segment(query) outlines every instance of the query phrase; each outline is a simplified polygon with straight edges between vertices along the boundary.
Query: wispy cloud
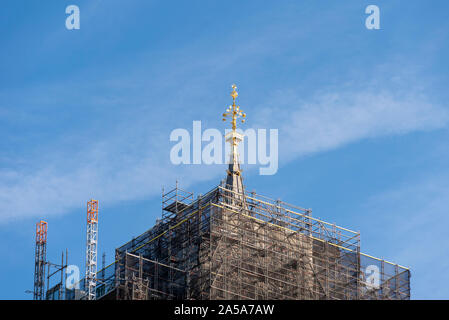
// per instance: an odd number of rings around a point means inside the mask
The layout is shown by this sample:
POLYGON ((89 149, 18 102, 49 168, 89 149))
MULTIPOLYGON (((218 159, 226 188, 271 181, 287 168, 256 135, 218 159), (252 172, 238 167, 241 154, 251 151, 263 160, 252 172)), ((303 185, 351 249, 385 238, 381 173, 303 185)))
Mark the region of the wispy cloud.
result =
POLYGON ((287 98, 282 97, 283 94, 277 94, 276 105, 263 109, 258 117, 258 126, 269 127, 277 126, 280 130, 280 144, 281 150, 280 161, 285 162, 298 157, 322 151, 331 150, 359 140, 407 133, 415 131, 431 130, 445 127, 449 121, 449 109, 429 102, 425 95, 411 92, 397 95, 390 90, 385 89, 380 92, 364 89, 360 91, 350 91, 343 89, 339 91, 332 91, 312 97, 307 100, 302 99, 292 92, 286 93, 287 98))
MULTIPOLYGON (((2 223, 21 218, 43 215, 60 214, 78 207, 93 195, 101 199, 103 203, 110 205, 123 200, 140 199, 160 193, 161 185, 171 183, 177 178, 182 178, 183 184, 187 185, 200 181, 220 177, 224 168, 217 166, 174 166, 169 161, 169 121, 163 120, 157 124, 148 125, 149 116, 145 116, 141 119, 129 119, 117 125, 112 134, 86 143, 78 150, 63 149, 46 156, 47 162, 41 161, 41 165, 35 170, 27 172, 19 169, 4 169, 0 171, 0 210, 2 223)), ((280 128, 280 161, 285 163, 299 157, 337 148, 362 139, 380 137, 411 132, 419 130, 431 130, 445 126, 449 119, 448 111, 444 108, 429 103, 423 95, 413 94, 398 95, 387 90, 376 93, 368 90, 357 92, 343 90, 312 97, 306 100, 297 98, 293 90, 282 94, 285 99, 273 99, 282 104, 275 107, 270 106, 262 109, 256 120, 259 127, 280 128), (286 108, 287 112, 283 112, 281 108, 286 108)))

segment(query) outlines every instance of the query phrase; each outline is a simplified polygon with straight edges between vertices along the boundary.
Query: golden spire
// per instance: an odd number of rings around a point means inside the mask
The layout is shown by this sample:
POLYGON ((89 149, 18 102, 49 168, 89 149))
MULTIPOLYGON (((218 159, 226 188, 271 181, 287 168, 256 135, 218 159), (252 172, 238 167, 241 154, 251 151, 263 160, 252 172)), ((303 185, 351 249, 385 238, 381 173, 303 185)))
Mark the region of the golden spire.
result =
POLYGON ((245 122, 246 114, 241 110, 239 106, 236 106, 235 101, 238 95, 237 90, 236 92, 237 87, 234 83, 232 86, 233 91, 231 92, 231 96, 233 99, 233 104, 228 107, 225 113, 223 113, 223 121, 226 121, 226 117, 228 116, 232 116, 231 121, 232 126, 232 130, 235 131, 236 129, 237 118, 242 117, 241 122, 243 123, 245 122))

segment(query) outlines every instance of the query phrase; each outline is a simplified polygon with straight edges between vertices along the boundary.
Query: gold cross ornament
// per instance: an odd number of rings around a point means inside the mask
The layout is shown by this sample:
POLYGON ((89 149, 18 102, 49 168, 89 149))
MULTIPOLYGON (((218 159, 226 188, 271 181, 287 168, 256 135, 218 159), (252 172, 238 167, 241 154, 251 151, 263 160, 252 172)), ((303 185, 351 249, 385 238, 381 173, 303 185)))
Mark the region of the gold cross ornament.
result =
POLYGON ((233 84, 232 87, 231 97, 233 98, 233 104, 231 105, 227 108, 225 113, 223 113, 223 121, 226 121, 228 116, 229 116, 233 117, 231 118, 232 130, 234 131, 236 130, 236 126, 237 120, 238 118, 242 117, 241 122, 243 123, 245 122, 246 114, 241 110, 239 106, 236 106, 235 101, 238 95, 237 91, 236 90, 237 88, 235 84, 233 84))

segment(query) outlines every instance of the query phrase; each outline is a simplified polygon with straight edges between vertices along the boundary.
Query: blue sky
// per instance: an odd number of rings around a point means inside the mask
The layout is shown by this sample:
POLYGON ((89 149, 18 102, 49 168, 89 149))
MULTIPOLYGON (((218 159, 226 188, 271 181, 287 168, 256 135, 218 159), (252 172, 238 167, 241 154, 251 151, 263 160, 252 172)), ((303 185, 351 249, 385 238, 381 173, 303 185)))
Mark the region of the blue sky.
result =
POLYGON ((350 0, 344 1, 317 0, 260 2, 192 1, 169 3, 161 1, 6 1, 2 2, 0 14, 0 198, 0 299, 29 299, 33 283, 34 259, 34 225, 41 218, 49 222, 47 258, 57 263, 64 248, 69 249, 69 261, 84 270, 86 201, 92 197, 100 200, 99 253, 106 252, 107 263, 112 262, 115 248, 149 228, 160 214, 161 186, 172 187, 179 178, 181 186, 197 193, 204 193, 216 185, 225 175, 225 166, 188 165, 176 167, 169 162, 170 132, 176 128, 192 129, 192 120, 201 120, 204 128, 225 128, 221 121, 221 114, 230 102, 230 85, 235 82, 239 88, 239 103, 248 115, 247 127, 279 128, 279 170, 275 176, 261 176, 249 167, 244 174, 247 189, 314 210, 312 215, 362 233, 362 251, 410 267, 412 271, 412 299, 443 299, 449 297, 449 264, 447 228, 449 221, 449 95, 448 86, 449 26, 447 1, 350 0), (71 4, 79 5, 81 13, 81 29, 69 31, 65 27, 65 7, 71 4), (365 7, 370 4, 378 5, 381 12, 381 30, 365 29, 365 7))

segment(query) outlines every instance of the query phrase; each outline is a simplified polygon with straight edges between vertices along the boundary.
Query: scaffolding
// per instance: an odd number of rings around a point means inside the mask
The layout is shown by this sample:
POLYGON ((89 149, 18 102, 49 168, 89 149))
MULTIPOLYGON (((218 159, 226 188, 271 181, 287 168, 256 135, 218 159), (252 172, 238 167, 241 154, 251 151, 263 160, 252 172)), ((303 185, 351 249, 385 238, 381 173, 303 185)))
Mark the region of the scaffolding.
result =
POLYGON ((98 200, 91 200, 87 202, 87 214, 86 257, 86 275, 85 282, 86 280, 87 298, 89 300, 96 300, 96 284, 97 262, 98 229, 98 200))
POLYGON ((154 227, 116 249, 116 261, 98 273, 107 274, 105 281, 97 287, 97 299, 197 299, 208 300, 231 299, 312 299, 316 300, 351 299, 410 299, 410 272, 408 268, 364 254, 360 252, 360 234, 313 217, 310 209, 293 206, 279 200, 274 200, 252 193, 239 195, 222 184, 194 200, 193 194, 177 187, 162 196, 163 215, 154 227), (236 203, 235 199, 245 199, 236 203))
MULTIPOLYGON (((102 269, 99 273, 101 280, 96 288, 90 281, 96 277, 93 269, 89 269, 79 291, 73 291, 67 295, 71 299, 84 299, 86 295, 90 298, 119 300, 126 299, 144 300, 151 299, 240 300, 283 299, 345 300, 358 299, 410 299, 410 269, 364 254, 360 252, 360 234, 313 217, 310 209, 302 208, 245 191, 238 155, 238 144, 243 141, 244 136, 236 131, 237 120, 245 121, 246 116, 236 103, 237 94, 236 86, 232 85, 233 104, 226 109, 222 120, 231 120, 232 130, 225 137, 231 148, 230 158, 226 180, 204 195, 200 195, 195 199, 194 194, 176 186, 173 190, 162 192, 162 216, 151 229, 116 249, 114 263, 102 269)), ((95 246, 95 269, 96 265, 96 250, 95 246)))

